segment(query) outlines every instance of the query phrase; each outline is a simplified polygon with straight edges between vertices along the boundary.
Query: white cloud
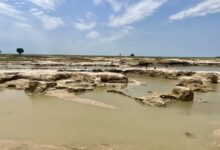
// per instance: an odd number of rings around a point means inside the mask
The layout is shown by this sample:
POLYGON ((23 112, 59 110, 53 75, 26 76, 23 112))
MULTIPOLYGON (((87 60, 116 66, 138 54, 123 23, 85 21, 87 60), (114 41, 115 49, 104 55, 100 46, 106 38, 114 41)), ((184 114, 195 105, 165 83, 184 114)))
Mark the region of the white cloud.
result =
POLYGON ((121 11, 123 7, 123 3, 118 2, 118 0, 106 0, 111 6, 114 11, 117 12, 121 11))
POLYGON ((26 23, 21 22, 17 22, 13 24, 15 27, 26 29, 31 29, 33 27, 31 25, 26 23))
POLYGON ((202 2, 193 7, 182 11, 176 14, 169 17, 170 20, 179 20, 189 17, 202 16, 206 16, 204 15, 220 12, 220 0, 206 0, 202 2))
POLYGON ((97 23, 95 22, 88 22, 82 19, 78 19, 78 21, 74 23, 74 27, 79 30, 90 30, 94 28, 95 26, 96 28, 97 23))
POLYGON ((27 1, 32 3, 46 10, 51 10, 55 9, 56 5, 57 5, 62 1, 64 0, 27 0, 27 1))
POLYGON ((122 26, 134 23, 135 22, 137 22, 143 19, 148 16, 150 16, 167 0, 141 0, 135 4, 131 5, 126 8, 125 12, 120 15, 116 16, 112 16, 110 17, 109 26, 115 27, 122 26))
POLYGON ((17 9, 13 6, 3 2, 0 2, 0 14, 1 14, 11 17, 21 20, 25 20, 25 17, 24 17, 22 12, 18 10, 15 10, 17 9))
POLYGON ((99 32, 95 31, 91 31, 85 36, 88 38, 92 39, 96 39, 101 37, 99 32))
POLYGON ((120 39, 128 35, 129 34, 131 34, 134 28, 130 26, 126 26, 128 27, 123 27, 122 29, 117 32, 112 33, 110 36, 100 37, 98 41, 95 42, 97 43, 109 43, 120 39))
POLYGON ((112 8, 114 11, 114 12, 118 12, 121 11, 124 5, 124 3, 120 2, 118 1, 120 0, 93 0, 93 2, 95 5, 99 5, 103 3, 104 2, 108 3, 112 8))
POLYGON ((61 26, 65 25, 64 24, 63 20, 61 18, 47 15, 42 11, 38 11, 37 9, 33 9, 29 12, 31 12, 33 16, 40 20, 42 24, 46 30, 54 30, 61 26))

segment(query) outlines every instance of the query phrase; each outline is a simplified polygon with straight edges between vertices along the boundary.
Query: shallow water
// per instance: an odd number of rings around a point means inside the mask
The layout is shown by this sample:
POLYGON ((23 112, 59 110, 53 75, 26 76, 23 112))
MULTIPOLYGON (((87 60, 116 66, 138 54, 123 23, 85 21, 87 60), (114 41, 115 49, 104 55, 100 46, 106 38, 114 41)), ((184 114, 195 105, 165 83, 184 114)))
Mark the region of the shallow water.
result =
MULTIPOLYGON (((63 65, 51 66, 43 65, 35 66, 32 64, 27 64, 23 65, 17 64, 12 64, 8 65, 6 62, 6 64, 2 64, 0 65, 0 69, 6 69, 4 68, 11 69, 17 69, 15 70, 22 69, 46 69, 63 70, 77 70, 92 71, 93 69, 100 70, 104 71, 114 69, 123 69, 123 67, 109 66, 98 66, 100 65, 94 66, 84 66, 78 65, 80 66, 72 65, 63 65)), ((215 71, 220 72, 220 66, 184 66, 176 65, 178 66, 173 65, 175 66, 169 66, 168 69, 174 69, 188 71, 215 71)), ((156 68, 166 68, 163 66, 159 66, 156 68)), ((155 66, 151 66, 149 67, 153 67, 155 66)))
POLYGON ((4 68, 11 69, 21 70, 26 69, 47 69, 62 70, 62 69, 65 70, 65 69, 68 70, 76 70, 93 71, 91 70, 96 69, 104 71, 110 69, 115 69, 119 67, 109 66, 86 66, 78 65, 80 66, 72 65, 64 65, 52 66, 42 65, 36 66, 32 64, 27 64, 23 65, 17 64, 9 64, 11 65, 5 64, 1 64, 0 67, 0 69, 6 69, 4 68))
POLYGON ((220 72, 220 67, 218 66, 171 66, 167 69, 173 69, 171 68, 179 70, 194 71, 215 71, 220 72))
MULTIPOLYGON (((0 139, 24 140, 28 140, 43 144, 66 145, 81 145, 88 146, 96 144, 108 144, 120 150, 191 150, 193 149, 208 150, 212 149, 211 144, 213 140, 211 136, 216 127, 211 124, 220 122, 220 103, 219 99, 220 87, 216 85, 216 93, 196 94, 196 98, 201 98, 209 103, 191 102, 179 102, 170 105, 166 108, 158 108, 145 106, 131 99, 112 93, 107 93, 106 89, 102 88, 79 95, 82 97, 90 98, 115 105, 120 109, 116 110, 109 110, 101 108, 63 101, 59 99, 36 95, 29 97, 23 91, 7 90, 0 90, 0 139), (186 137, 185 132, 193 133, 193 137, 186 137)), ((130 84, 122 89, 132 95, 141 96, 146 95, 148 91, 169 91, 176 83, 176 81, 134 76, 132 78, 146 83, 146 85, 139 86, 130 84)))

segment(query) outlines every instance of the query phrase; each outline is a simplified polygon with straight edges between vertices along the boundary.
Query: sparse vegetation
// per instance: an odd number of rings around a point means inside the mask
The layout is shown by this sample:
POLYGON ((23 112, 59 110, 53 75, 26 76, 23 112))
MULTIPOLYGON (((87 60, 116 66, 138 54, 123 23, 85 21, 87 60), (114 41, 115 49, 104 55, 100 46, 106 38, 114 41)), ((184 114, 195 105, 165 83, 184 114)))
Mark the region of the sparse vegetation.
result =
POLYGON ((0 58, 0 61, 28 61, 28 59, 24 58, 12 58, 2 57, 4 58, 0 58))

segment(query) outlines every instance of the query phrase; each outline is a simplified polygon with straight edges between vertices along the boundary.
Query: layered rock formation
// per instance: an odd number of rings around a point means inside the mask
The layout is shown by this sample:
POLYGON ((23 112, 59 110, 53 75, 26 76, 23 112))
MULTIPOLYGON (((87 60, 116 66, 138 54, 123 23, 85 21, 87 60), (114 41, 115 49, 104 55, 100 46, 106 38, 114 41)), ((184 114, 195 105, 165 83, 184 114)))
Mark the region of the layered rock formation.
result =
POLYGON ((211 86, 211 85, 206 82, 203 81, 199 79, 193 78, 184 78, 186 79, 182 79, 178 85, 179 86, 187 87, 194 91, 201 92, 205 92, 214 91, 214 90, 211 86))
POLYGON ((120 90, 107 90, 107 92, 119 94, 123 96, 125 96, 136 100, 142 102, 140 103, 145 104, 151 106, 165 107, 168 103, 178 101, 193 101, 194 99, 194 94, 192 90, 190 88, 177 86, 171 92, 165 93, 152 93, 149 95, 141 97, 138 97, 132 96, 120 90))
POLYGON ((157 106, 162 107, 167 105, 168 103, 178 101, 193 101, 194 99, 194 94, 192 90, 189 88, 176 86, 172 91, 173 92, 165 93, 153 93, 150 95, 149 95, 142 97, 136 97, 135 99, 140 101, 144 104, 146 104, 152 106, 157 106))
POLYGON ((128 84, 128 79, 125 75, 121 74, 112 73, 106 72, 101 73, 83 72, 62 72, 62 73, 54 71, 50 71, 44 72, 33 70, 26 70, 24 71, 5 71, 0 74, 0 87, 16 88, 18 90, 24 90, 28 95, 35 94, 40 94, 52 96, 60 98, 65 100, 87 104, 100 107, 112 109, 116 109, 115 106, 99 102, 92 100, 80 98, 75 95, 75 93, 84 92, 89 90, 93 90, 96 86, 105 86, 119 84, 128 84))

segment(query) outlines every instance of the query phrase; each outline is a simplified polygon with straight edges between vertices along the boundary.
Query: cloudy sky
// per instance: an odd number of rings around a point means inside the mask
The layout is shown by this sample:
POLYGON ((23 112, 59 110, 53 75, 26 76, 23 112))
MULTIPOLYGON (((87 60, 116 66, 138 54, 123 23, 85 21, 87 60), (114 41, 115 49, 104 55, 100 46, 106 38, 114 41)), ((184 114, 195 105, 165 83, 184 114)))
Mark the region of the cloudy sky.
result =
POLYGON ((0 0, 0 49, 5 53, 14 53, 17 47, 23 47, 26 53, 43 54, 72 54, 105 55, 116 55, 120 54, 127 55, 134 52, 136 55, 155 56, 220 56, 220 0, 0 0))

